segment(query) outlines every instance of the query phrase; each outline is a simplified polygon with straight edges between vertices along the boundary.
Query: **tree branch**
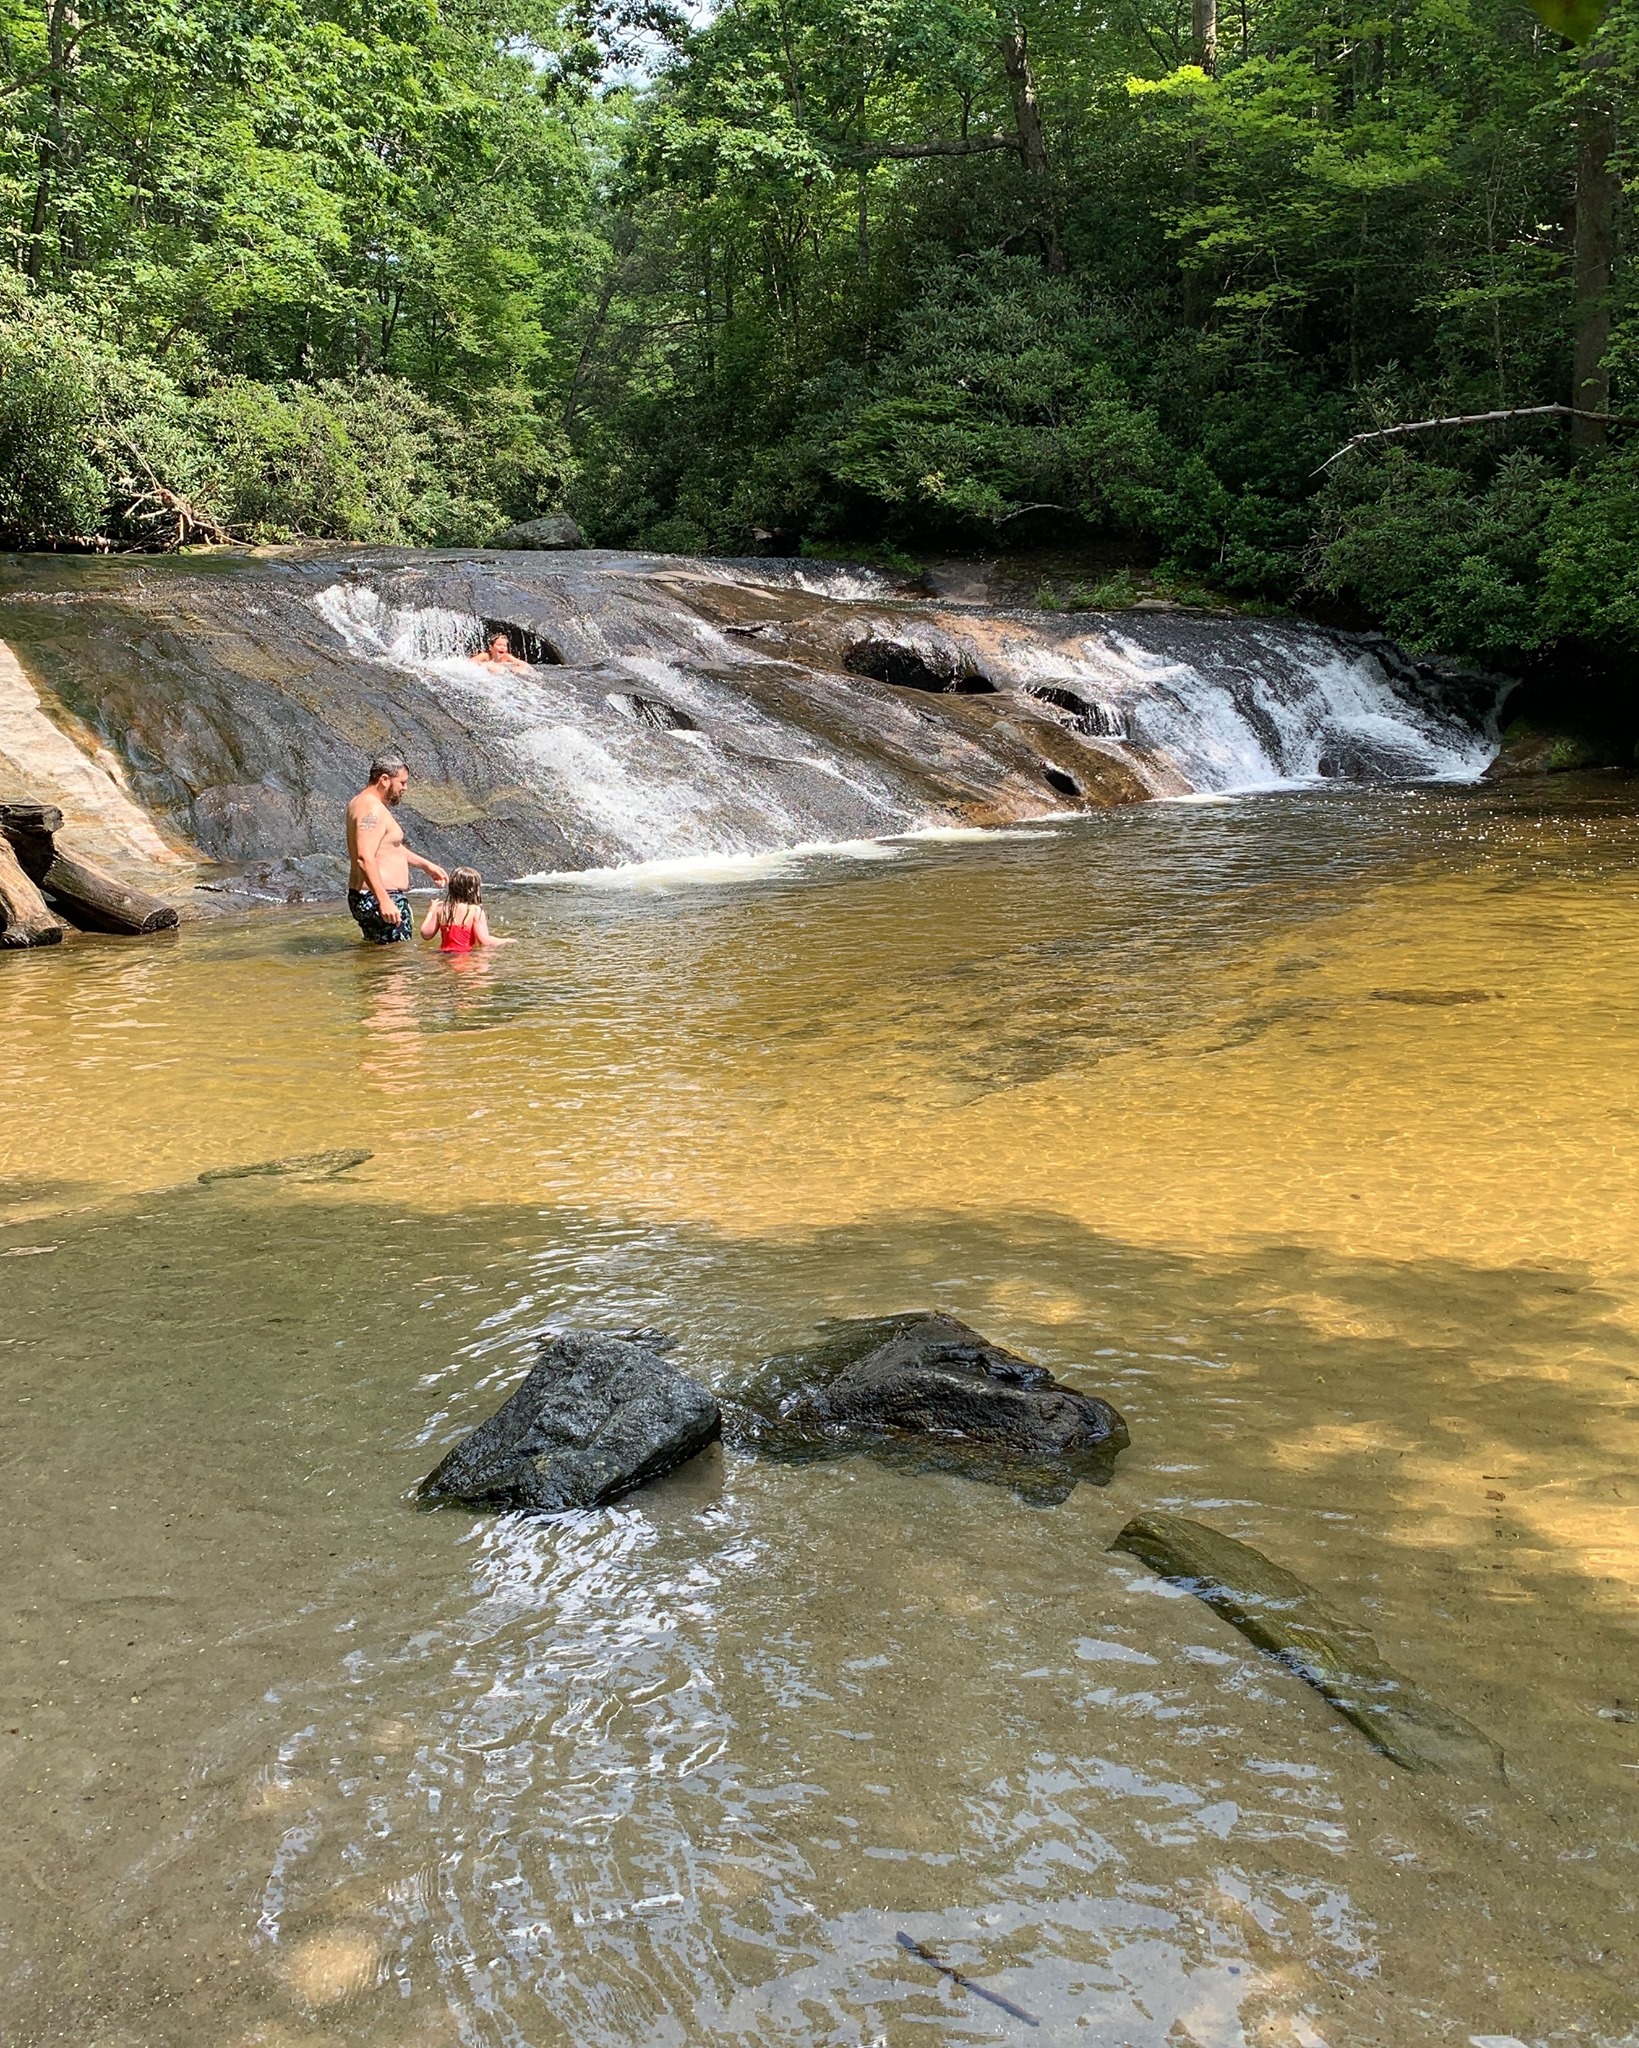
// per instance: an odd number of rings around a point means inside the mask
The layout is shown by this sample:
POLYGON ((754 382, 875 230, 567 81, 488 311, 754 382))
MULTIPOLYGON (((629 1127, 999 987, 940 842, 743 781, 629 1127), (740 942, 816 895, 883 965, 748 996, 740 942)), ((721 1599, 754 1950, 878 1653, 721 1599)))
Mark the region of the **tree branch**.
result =
POLYGON ((1592 412, 1563 404, 1554 404, 1520 407, 1401 423, 1356 435, 1337 450, 1311 475, 1319 476, 1344 455, 1365 444, 1394 437, 1438 428, 1490 423, 1524 417, 1559 416, 1618 424, 1635 424, 1632 420, 1620 415, 1592 412))

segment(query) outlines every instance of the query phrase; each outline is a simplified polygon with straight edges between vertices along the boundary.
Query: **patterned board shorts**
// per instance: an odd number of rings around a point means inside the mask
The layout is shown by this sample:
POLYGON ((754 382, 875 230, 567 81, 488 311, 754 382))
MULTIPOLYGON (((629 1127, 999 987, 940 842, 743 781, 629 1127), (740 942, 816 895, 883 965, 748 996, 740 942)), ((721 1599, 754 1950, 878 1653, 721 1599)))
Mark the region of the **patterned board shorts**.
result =
POLYGON ((389 896, 397 917, 391 919, 384 916, 374 891, 366 889, 348 891, 348 906, 365 939, 371 943, 384 945, 407 941, 411 935, 411 914, 407 892, 394 890, 389 896))

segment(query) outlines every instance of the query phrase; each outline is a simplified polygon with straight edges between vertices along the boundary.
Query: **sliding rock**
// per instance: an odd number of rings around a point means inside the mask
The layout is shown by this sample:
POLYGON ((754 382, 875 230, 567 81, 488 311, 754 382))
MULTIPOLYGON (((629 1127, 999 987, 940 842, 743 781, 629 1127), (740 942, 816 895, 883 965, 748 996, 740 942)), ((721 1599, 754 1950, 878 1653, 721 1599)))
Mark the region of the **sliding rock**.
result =
POLYGON ((1110 1548, 1131 1553, 1165 1577, 1189 1588, 1260 1648, 1272 1654, 1315 1689, 1394 1763, 1412 1771, 1441 1771, 1461 1776, 1494 1777, 1502 1774, 1502 1751, 1471 1725, 1426 1697, 1410 1682, 1382 1663, 1372 1635, 1330 1610, 1314 1589, 1252 1547, 1191 1519, 1156 1511, 1138 1516, 1124 1527, 1110 1548))
POLYGON ((40 891, 24 871, 7 839, 0 833, 0 948, 15 949, 60 943, 63 936, 62 928, 51 914, 40 891))
POLYGON ((720 1435, 721 1414, 709 1391, 665 1362, 649 1333, 623 1337, 592 1332, 568 1332, 541 1340, 537 1363, 509 1401, 448 1455, 419 1488, 426 1501, 556 1512, 603 1504, 687 1461, 720 1435))

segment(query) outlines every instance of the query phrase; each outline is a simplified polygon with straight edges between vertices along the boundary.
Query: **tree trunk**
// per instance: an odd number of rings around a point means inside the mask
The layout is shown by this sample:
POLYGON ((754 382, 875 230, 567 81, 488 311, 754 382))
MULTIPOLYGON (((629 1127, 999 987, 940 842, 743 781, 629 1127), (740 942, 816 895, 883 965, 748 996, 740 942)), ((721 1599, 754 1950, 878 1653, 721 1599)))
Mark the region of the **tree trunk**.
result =
POLYGON ((1001 47, 1012 100, 1019 150, 1026 173, 1036 190, 1036 203, 1046 268, 1053 274, 1063 274, 1066 266, 1053 215, 1049 162, 1029 56, 1026 30, 1022 18, 1016 14, 1001 47))
MULTIPOLYGON (((1617 208, 1622 185, 1612 162, 1616 144, 1614 108, 1594 79, 1577 113, 1576 199, 1574 237, 1574 326, 1571 404, 1584 413, 1607 413, 1610 409, 1610 375, 1604 360, 1610 343, 1612 320, 1611 295, 1616 252, 1617 208)), ((1572 443, 1585 448, 1603 447, 1608 433, 1605 421, 1580 417, 1572 419, 1572 443)), ((1609 64, 1609 57, 1587 62, 1590 73, 1609 64)))
POLYGON ((7 840, 0 835, 0 948, 11 949, 61 943, 63 928, 50 913, 40 891, 24 872, 7 840))
POLYGON ((1192 0, 1192 48, 1194 60, 1208 75, 1216 75, 1218 56, 1218 15, 1217 0, 1192 0))
POLYGON ((29 888, 41 893, 71 923, 81 929, 135 936, 176 927, 180 917, 174 906, 149 893, 122 883, 97 868, 56 848, 52 834, 61 823, 61 813, 49 806, 0 805, 0 844, 29 888))

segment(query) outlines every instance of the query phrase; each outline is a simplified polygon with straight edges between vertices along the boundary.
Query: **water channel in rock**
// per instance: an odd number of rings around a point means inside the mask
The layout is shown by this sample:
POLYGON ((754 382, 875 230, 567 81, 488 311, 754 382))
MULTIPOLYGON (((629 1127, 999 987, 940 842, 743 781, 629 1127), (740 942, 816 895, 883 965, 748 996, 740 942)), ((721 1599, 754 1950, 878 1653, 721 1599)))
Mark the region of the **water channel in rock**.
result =
POLYGON ((136 944, 93 939, 0 962, 0 1374, 12 1628, 0 1650, 4 2035, 77 2048, 518 2048, 1034 2041, 1242 2048, 1634 2040, 1639 1381, 1639 802, 1621 780, 1548 785, 1336 789, 1137 806, 1022 828, 516 887, 490 898, 515 947, 469 963, 361 946, 332 906, 272 910, 136 944), (553 1521, 415 1510, 413 1484, 516 1380, 543 1325, 673 1329, 683 1365, 719 1388, 832 1315, 943 1306, 1124 1410, 1134 1438, 1111 1483, 1045 1509, 1000 1488, 856 1460, 792 1467, 718 1451, 621 1505, 553 1521), (1503 1745, 1506 1783, 1409 1776, 1198 1602, 1106 1547, 1129 1514, 1164 1505, 1253 1542, 1374 1631, 1384 1656, 1503 1745), (210 1169, 342 1146, 374 1156, 337 1180, 198 1181, 210 1169), (903 1930, 1038 2018, 1034 2031, 904 1952, 903 1930))

